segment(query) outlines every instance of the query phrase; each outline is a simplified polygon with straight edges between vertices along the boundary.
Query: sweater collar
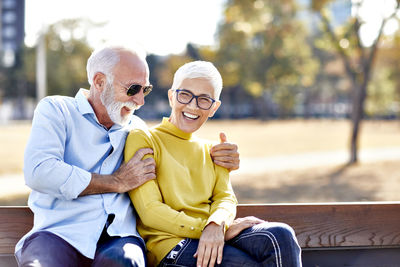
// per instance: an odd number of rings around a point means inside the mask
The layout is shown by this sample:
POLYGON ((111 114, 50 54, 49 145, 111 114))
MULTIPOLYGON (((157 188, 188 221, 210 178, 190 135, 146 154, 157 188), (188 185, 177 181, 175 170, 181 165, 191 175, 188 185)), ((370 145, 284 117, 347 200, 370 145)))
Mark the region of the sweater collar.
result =
POLYGON ((192 136, 192 133, 188 133, 183 131, 177 127, 169 121, 169 118, 164 117, 160 126, 160 130, 161 129, 173 135, 185 140, 189 140, 192 136))

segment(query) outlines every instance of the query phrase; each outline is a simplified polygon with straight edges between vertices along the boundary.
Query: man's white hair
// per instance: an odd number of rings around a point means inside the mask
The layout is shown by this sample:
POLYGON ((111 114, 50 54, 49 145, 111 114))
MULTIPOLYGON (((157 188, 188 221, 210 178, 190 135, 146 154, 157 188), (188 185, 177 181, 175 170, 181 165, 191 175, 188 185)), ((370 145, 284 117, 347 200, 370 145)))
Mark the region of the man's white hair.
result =
POLYGON ((87 62, 87 75, 89 84, 92 85, 95 74, 99 72, 105 74, 109 83, 112 83, 114 78, 113 73, 113 69, 120 60, 120 52, 127 51, 137 55, 137 56, 145 61, 146 56, 146 52, 141 47, 137 46, 133 48, 128 48, 120 46, 109 46, 97 49, 92 53, 87 62))
POLYGON ((175 90, 180 88, 179 87, 185 79, 202 78, 206 79, 210 81, 214 89, 214 98, 218 100, 223 86, 222 78, 219 72, 215 66, 211 62, 205 61, 194 61, 185 64, 180 67, 175 73, 171 89, 175 90))

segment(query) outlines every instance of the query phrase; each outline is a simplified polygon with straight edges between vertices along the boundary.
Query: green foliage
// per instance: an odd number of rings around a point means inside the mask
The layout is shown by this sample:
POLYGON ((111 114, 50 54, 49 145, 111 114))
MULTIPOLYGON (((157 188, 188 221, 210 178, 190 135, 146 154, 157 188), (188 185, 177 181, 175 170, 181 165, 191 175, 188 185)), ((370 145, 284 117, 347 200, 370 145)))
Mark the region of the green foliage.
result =
POLYGON ((373 117, 378 114, 382 116, 392 115, 396 113, 395 107, 395 103, 399 103, 400 99, 398 94, 396 94, 396 84, 394 80, 390 78, 391 72, 389 68, 383 68, 376 70, 373 78, 369 85, 368 90, 368 97, 366 101, 366 114, 373 117))
POLYGON ((266 92, 285 110, 294 110, 294 97, 297 91, 309 86, 313 83, 316 71, 319 67, 318 62, 313 56, 310 46, 307 42, 307 32, 303 23, 299 18, 296 2, 292 0, 281 1, 277 0, 258 0, 254 1, 240 0, 229 0, 226 5, 224 21, 220 26, 218 31, 219 47, 217 53, 216 60, 224 79, 225 87, 239 86, 243 88, 255 97, 261 97, 266 92))
MULTIPOLYGON (((98 24, 94 24, 88 21, 78 19, 76 20, 64 20, 56 23, 50 26, 45 34, 47 74, 47 95, 51 95, 58 94, 71 96, 75 95, 79 88, 88 86, 86 71, 86 63, 87 59, 90 55, 92 49, 88 44, 86 38, 86 34, 77 35, 78 30, 85 32, 94 27, 101 26, 98 24)), ((13 98, 26 97, 30 97, 34 98, 36 95, 36 48, 23 47, 18 53, 15 66, 11 68, 0 68, 0 95, 13 98)))
POLYGON ((47 49, 48 93, 50 95, 57 94, 73 96, 80 87, 88 88, 88 85, 86 73, 86 64, 87 60, 90 55, 92 48, 88 46, 85 36, 77 37, 75 33, 76 29, 84 27, 83 22, 85 21, 77 20, 64 20, 50 26, 45 36, 47 49))
POLYGON ((16 51, 15 58, 15 62, 14 66, 10 67, 0 67, 0 101, 1 97, 8 98, 15 98, 19 96, 35 96, 35 73, 34 69, 35 59, 35 49, 24 47, 16 51))
MULTIPOLYGON (((143 109, 152 109, 154 104, 165 99, 166 93, 172 83, 173 74, 180 65, 192 60, 205 60, 212 61, 222 73, 224 84, 224 108, 229 100, 233 106, 247 100, 256 111, 252 113, 265 117, 272 109, 277 110, 276 116, 292 115, 299 106, 317 102, 323 99, 339 99, 350 102, 351 90, 358 88, 361 82, 371 80, 368 86, 368 97, 365 104, 367 114, 388 113, 394 102, 400 99, 400 37, 399 30, 393 38, 382 38, 385 46, 378 46, 380 52, 376 60, 380 69, 375 68, 376 64, 369 56, 372 48, 363 46, 360 41, 359 30, 364 20, 352 16, 342 25, 333 24, 329 7, 338 0, 313 0, 306 9, 307 12, 313 11, 320 19, 319 31, 314 25, 313 31, 309 32, 297 0, 226 0, 224 15, 217 32, 218 47, 197 46, 193 44, 188 44, 185 54, 164 56, 149 55, 150 80, 154 87, 154 93, 147 99, 148 103, 143 109), (376 71, 366 76, 366 66, 376 71)), ((103 25, 81 19, 60 21, 50 26, 45 34, 47 61, 47 94, 75 95, 80 87, 87 88, 86 63, 92 49, 88 44, 86 37, 89 30, 103 25)), ((0 97, 35 96, 36 64, 36 48, 25 47, 18 53, 17 66, 8 69, 0 68, 0 97)))
POLYGON ((321 12, 324 7, 331 2, 335 1, 333 0, 312 0, 311 3, 311 9, 318 12, 321 12))
MULTIPOLYGON (((367 47, 362 44, 360 28, 367 22, 360 14, 356 13, 341 25, 334 25, 332 21, 332 17, 327 8, 333 1, 322 1, 314 0, 311 7, 320 15, 321 21, 319 36, 316 39, 315 43, 316 47, 334 56, 341 59, 343 68, 342 70, 343 76, 347 78, 352 85, 353 95, 357 95, 361 98, 356 101, 361 103, 365 100, 360 96, 363 94, 355 94, 356 90, 367 90, 365 101, 365 111, 361 110, 361 115, 364 111, 368 116, 383 115, 387 115, 395 103, 396 95, 396 87, 400 89, 399 82, 395 80, 397 75, 393 75, 398 67, 398 49, 393 49, 388 52, 388 47, 395 45, 399 37, 384 38, 382 26, 377 34, 377 38, 371 46, 367 47), (386 43, 382 47, 381 43, 386 43), (397 61, 392 59, 397 57, 397 61)), ((398 11, 399 5, 392 10, 387 10, 386 15, 381 18, 383 26, 398 11)), ((362 6, 365 1, 359 1, 355 5, 362 6)))

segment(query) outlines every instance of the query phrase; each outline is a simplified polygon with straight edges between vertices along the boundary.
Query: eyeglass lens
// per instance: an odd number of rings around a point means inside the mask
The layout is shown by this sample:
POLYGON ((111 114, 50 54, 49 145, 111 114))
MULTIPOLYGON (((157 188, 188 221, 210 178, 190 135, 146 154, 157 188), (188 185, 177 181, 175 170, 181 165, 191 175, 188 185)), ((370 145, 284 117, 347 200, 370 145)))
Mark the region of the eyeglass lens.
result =
POLYGON ((201 109, 207 110, 211 108, 211 107, 214 102, 215 101, 211 98, 203 96, 196 96, 192 93, 190 91, 184 90, 177 90, 177 101, 183 104, 187 104, 189 103, 194 99, 192 98, 196 98, 196 102, 197 106, 201 109))

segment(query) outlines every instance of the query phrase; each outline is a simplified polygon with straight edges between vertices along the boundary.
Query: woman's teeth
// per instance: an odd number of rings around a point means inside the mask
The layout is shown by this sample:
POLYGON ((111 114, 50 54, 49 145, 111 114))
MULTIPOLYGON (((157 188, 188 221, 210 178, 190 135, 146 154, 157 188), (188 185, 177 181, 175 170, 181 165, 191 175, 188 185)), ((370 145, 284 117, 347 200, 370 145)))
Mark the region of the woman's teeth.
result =
POLYGON ((194 115, 189 113, 183 112, 183 115, 188 118, 193 119, 193 120, 198 118, 199 116, 198 115, 194 115))

